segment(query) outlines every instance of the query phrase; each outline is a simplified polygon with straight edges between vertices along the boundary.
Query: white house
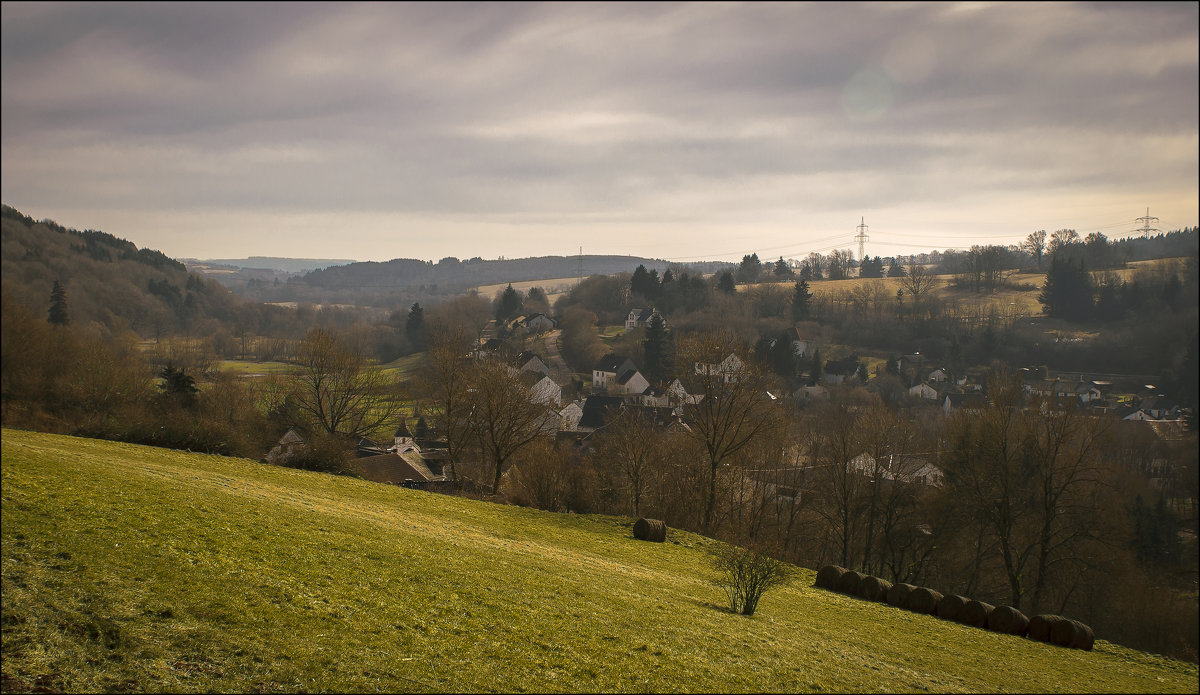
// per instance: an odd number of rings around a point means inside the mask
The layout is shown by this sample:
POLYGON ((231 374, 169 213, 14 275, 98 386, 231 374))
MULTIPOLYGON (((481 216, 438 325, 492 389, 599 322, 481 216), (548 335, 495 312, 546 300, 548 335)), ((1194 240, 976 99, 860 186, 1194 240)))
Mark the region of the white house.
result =
POLYGON ((560 430, 569 431, 575 431, 578 427, 580 421, 583 415, 582 401, 573 401, 565 406, 559 411, 560 425, 560 430))
POLYGON ((561 387, 549 377, 535 372, 521 372, 521 380, 529 389, 533 402, 548 406, 558 407, 561 403, 562 397, 561 387))
POLYGON ((518 370, 536 373, 544 376, 549 374, 549 368, 536 354, 526 351, 518 355, 513 364, 518 370))
POLYGON ((630 330, 646 327, 649 323, 653 316, 658 315, 662 318, 654 308, 635 308, 629 312, 625 322, 625 329, 630 330))
POLYGON ((918 398, 937 401, 940 397, 940 392, 928 383, 922 382, 908 389, 909 395, 918 398))
POLYGON ((649 382, 637 369, 630 369, 621 374, 614 382, 615 387, 610 386, 611 389, 630 394, 643 394, 649 387, 649 382))
POLYGON ((539 313, 535 313, 525 319, 524 324, 527 333, 539 333, 553 330, 556 326, 555 322, 547 316, 539 313))
POLYGON ((608 354, 593 368, 593 375, 592 384, 594 389, 606 389, 621 375, 628 371, 637 369, 633 362, 624 356, 608 354))
POLYGON ((694 367, 696 375, 723 375, 726 382, 730 382, 736 380, 745 370, 745 365, 736 355, 731 353, 721 362, 717 364, 710 364, 697 362, 694 367))
POLYGON ((407 452, 420 452, 419 447, 415 444, 415 439, 408 429, 403 419, 395 432, 393 444, 388 451, 403 455, 407 452))

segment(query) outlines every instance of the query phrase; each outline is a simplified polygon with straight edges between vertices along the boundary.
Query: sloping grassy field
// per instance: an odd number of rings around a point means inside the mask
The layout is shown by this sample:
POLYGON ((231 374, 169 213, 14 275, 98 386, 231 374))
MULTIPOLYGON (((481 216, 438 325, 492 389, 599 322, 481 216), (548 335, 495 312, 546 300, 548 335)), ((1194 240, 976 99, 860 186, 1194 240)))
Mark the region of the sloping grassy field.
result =
POLYGON ((2 430, 2 591, 4 689, 50 688, 67 691, 442 691, 775 691, 1196 692, 1197 667, 1098 641, 1094 652, 1070 650, 941 621, 811 588, 814 573, 804 569, 792 585, 767 594, 752 619, 730 613, 706 566, 707 538, 672 530, 665 545, 635 541, 630 518, 564 515, 483 503, 232 459, 93 440, 2 430))

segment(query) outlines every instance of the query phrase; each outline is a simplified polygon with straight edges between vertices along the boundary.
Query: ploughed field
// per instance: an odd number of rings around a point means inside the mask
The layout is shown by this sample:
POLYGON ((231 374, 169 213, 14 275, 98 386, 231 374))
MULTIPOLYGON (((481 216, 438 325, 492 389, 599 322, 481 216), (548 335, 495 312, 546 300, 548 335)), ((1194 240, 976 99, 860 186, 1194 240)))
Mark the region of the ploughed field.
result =
POLYGON ((1196 692, 1197 667, 1097 640, 1092 651, 1070 649, 980 629, 812 587, 815 572, 802 569, 792 585, 767 593, 750 619, 730 612, 708 566, 709 539, 671 529, 664 544, 634 540, 632 518, 557 514, 484 503, 236 459, 5 429, 2 434, 2 536, 3 690, 120 691, 450 691, 793 691, 1196 692))

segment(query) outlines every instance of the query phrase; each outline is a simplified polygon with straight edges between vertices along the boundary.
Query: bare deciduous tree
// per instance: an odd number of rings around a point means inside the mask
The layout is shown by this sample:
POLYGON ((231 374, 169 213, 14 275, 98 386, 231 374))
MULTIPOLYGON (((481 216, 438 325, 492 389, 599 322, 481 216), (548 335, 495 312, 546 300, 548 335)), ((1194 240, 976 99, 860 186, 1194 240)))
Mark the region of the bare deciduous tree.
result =
POLYGON ((747 350, 728 334, 706 333, 693 336, 682 342, 678 351, 680 369, 690 371, 685 380, 689 393, 700 395, 699 402, 686 406, 685 413, 689 428, 687 432, 703 449, 708 465, 702 527, 709 531, 713 529, 718 476, 722 468, 730 463, 730 458, 742 450, 756 437, 775 427, 777 418, 768 391, 768 379, 748 357, 747 350))
POLYGON ((499 488, 505 465, 514 454, 534 441, 541 433, 543 424, 549 414, 546 408, 533 400, 532 395, 517 372, 498 360, 484 359, 475 362, 471 372, 471 387, 468 394, 469 424, 492 476, 491 490, 494 494, 499 488))
POLYGON ((915 264, 909 266, 906 274, 901 281, 902 288, 911 299, 912 313, 914 317, 919 316, 923 298, 933 289, 937 282, 937 278, 925 266, 915 264))
POLYGON ((346 438, 367 436, 382 426, 393 421, 399 404, 386 392, 395 382, 359 351, 350 349, 338 337, 322 329, 315 329, 309 333, 299 347, 297 358, 299 369, 288 378, 288 394, 300 415, 319 432, 346 438))
POLYGON ((467 355, 471 342, 461 326, 435 329, 423 362, 417 374, 417 383, 422 396, 431 404, 435 429, 446 438, 447 460, 453 479, 458 480, 457 464, 468 441, 470 432, 469 411, 469 399, 471 358, 467 355))
POLYGON ((1028 597, 1034 610, 1043 609, 1044 592, 1057 564, 1068 565, 1079 560, 1075 555, 1080 545, 1090 539, 1091 518, 1096 514, 1097 453, 1106 432, 1101 421, 1044 403, 1034 403, 1032 408, 1020 408, 1021 380, 1009 372, 998 372, 989 378, 990 405, 980 414, 960 414, 949 424, 949 450, 946 462, 947 493, 961 504, 969 506, 979 517, 996 550, 1009 586, 1011 605, 1019 609, 1028 597))
POLYGON ((648 487, 650 471, 654 463, 662 458, 662 431, 652 420, 637 409, 625 408, 606 424, 599 454, 606 466, 616 470, 623 479, 627 489, 632 516, 639 516, 643 497, 648 487))

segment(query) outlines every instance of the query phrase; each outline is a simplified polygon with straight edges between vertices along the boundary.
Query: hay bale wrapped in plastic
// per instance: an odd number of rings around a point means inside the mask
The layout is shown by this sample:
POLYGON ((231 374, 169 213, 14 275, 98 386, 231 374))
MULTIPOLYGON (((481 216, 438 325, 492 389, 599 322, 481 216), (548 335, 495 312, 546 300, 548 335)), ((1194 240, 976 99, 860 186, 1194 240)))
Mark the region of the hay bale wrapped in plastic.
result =
POLYGON ((838 580, 847 570, 839 566, 833 565, 826 565, 820 569, 817 573, 814 586, 836 592, 838 580))
POLYGON ((990 604, 976 600, 968 600, 960 612, 958 622, 976 627, 982 628, 986 628, 989 615, 994 610, 994 606, 990 604))
POLYGON ((664 542, 666 537, 667 526, 664 521, 653 519, 640 518, 634 525, 634 536, 639 540, 655 542, 664 542))
POLYGON ((936 611, 937 617, 947 620, 957 621, 964 605, 971 599, 959 595, 945 595, 938 603, 936 611))
POLYGON ((1031 621, 1022 613, 1011 606, 998 606, 988 616, 987 629, 995 632, 1020 636, 1025 636, 1031 621))
POLYGON ((908 610, 919 613, 935 615, 938 604, 944 596, 941 593, 927 587, 919 587, 909 592, 907 600, 907 606, 908 610))
POLYGON ((857 571, 849 570, 842 574, 838 581, 837 587, 837 591, 852 596, 857 596, 860 584, 866 575, 857 571))
POLYGON ((1054 626, 1067 620, 1061 616, 1049 614, 1040 614, 1032 617, 1029 623, 1027 633, 1027 637, 1034 640, 1047 643, 1051 642, 1051 633, 1054 626))
POLYGON ((914 585, 906 583, 896 583, 887 591, 887 603, 892 606, 899 608, 907 608, 908 595, 917 587, 914 585))
POLYGON ((892 587, 890 582, 877 577, 868 575, 860 581, 858 595, 863 599, 874 602, 886 602, 887 591, 892 587))

